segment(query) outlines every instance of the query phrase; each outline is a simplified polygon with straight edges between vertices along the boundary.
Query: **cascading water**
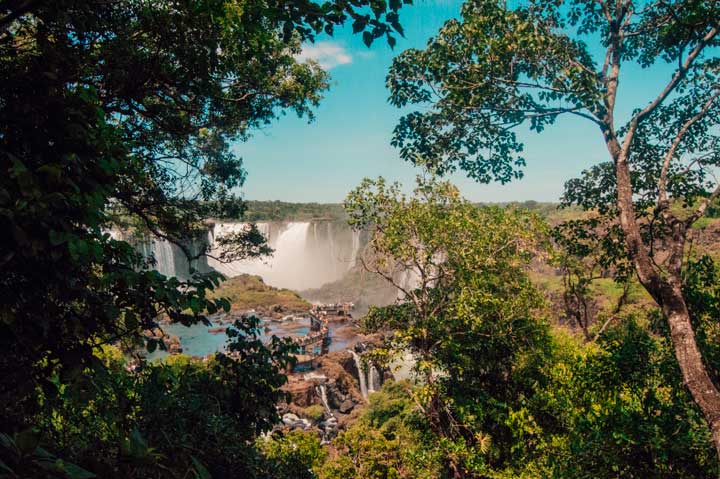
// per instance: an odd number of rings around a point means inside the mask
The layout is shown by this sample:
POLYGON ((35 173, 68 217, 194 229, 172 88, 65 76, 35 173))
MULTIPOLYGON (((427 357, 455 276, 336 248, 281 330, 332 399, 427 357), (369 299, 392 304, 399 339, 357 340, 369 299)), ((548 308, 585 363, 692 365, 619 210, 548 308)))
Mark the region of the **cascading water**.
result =
POLYGON ((373 365, 368 365, 368 393, 378 391, 381 386, 379 373, 377 367, 373 365))
POLYGON ((362 366, 362 362, 359 355, 353 350, 348 350, 353 357, 356 367, 358 371, 358 376, 361 394, 364 399, 367 399, 368 395, 367 379, 366 374, 362 366))
MULTIPOLYGON (((416 270, 412 269, 406 269, 400 273, 400 277, 398 283, 401 288, 408 292, 420 287, 421 280, 420 275, 416 270)), ((402 290, 398 290, 397 298, 400 300, 405 300, 404 294, 402 290)))
MULTIPOLYGON (((243 260, 224 263, 213 258, 209 258, 209 265, 228 277, 236 276, 243 273, 261 276, 267 284, 283 287, 293 287, 300 283, 303 273, 301 266, 305 252, 307 231, 309 223, 291 223, 274 238, 271 230, 267 224, 257 226, 275 250, 273 257, 267 258, 243 260)), ((227 235, 243 231, 248 226, 241 223, 224 223, 214 225, 214 236, 215 240, 227 235)), ((211 256, 218 256, 221 252, 221 247, 214 243, 211 252, 211 256)))
MULTIPOLYGON (((146 235, 136 235, 117 229, 112 229, 107 232, 114 240, 126 241, 133 245, 140 254, 149 261, 153 260, 152 268, 167 277, 176 277, 183 281, 190 277, 190 265, 187 257, 180 247, 164 239, 146 235)), ((209 237, 192 241, 188 241, 185 245, 191 255, 196 255, 204 250, 213 238, 209 237)), ((192 265, 195 270, 202 272, 207 272, 211 271, 204 256, 192 260, 192 265)))
POLYGON ((327 393, 327 389, 325 385, 321 384, 317 387, 317 391, 320 397, 323 406, 328 414, 332 415, 332 413, 328 402, 327 393))
POLYGON ((356 266, 358 254, 360 253, 361 244, 360 246, 360 231, 352 230, 352 255, 347 269, 350 270, 356 266))
MULTIPOLYGON (((187 245, 194 254, 210 245, 210 255, 193 261, 193 268, 203 272, 215 270, 229 277, 245 274, 259 275, 268 285, 299 290, 315 288, 340 279, 355 265, 361 246, 360 234, 341 223, 323 222, 260 222, 255 225, 267 240, 274 253, 271 257, 225 262, 218 260, 223 248, 218 243, 220 238, 248 229, 248 223, 232 222, 216 222, 208 231, 206 236, 187 245)), ((164 239, 149 237, 134 237, 120 230, 110 230, 109 234, 116 239, 124 239, 132 243, 143 256, 155 260, 154 269, 166 276, 174 276, 186 280, 189 276, 189 264, 182 250, 164 239)))
POLYGON ((323 432, 321 441, 321 445, 329 444, 333 437, 337 436, 338 428, 338 423, 337 419, 330 408, 327 397, 327 389, 325 384, 320 384, 316 388, 326 413, 326 419, 319 424, 323 432))
MULTIPOLYGON (((329 222, 291 222, 289 223, 257 223, 257 227, 266 238, 274 253, 272 257, 246 260, 224 263, 212 258, 208 260, 210 266, 229 277, 245 274, 260 275, 267 284, 272 286, 300 290, 315 288, 343 277, 355 262, 361 245, 359 235, 352 232, 349 227, 329 222)), ((213 229, 211 256, 219 256, 221 249, 217 243, 218 239, 226 235, 243 231, 248 225, 244 223, 216 223, 213 229)))
POLYGON ((169 277, 177 276, 177 271, 175 263, 175 257, 172 244, 165 240, 154 238, 152 240, 151 252, 154 257, 156 262, 155 269, 162 274, 169 277))

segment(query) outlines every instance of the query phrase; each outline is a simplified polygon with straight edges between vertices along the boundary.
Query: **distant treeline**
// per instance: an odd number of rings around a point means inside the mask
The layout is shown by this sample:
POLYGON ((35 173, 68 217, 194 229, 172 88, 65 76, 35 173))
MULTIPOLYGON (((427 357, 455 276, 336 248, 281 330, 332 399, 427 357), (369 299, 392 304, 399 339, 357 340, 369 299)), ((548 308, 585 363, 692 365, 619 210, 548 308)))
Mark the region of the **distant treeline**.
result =
POLYGON ((276 201, 246 201, 247 209, 245 215, 245 219, 249 221, 295 221, 328 220, 333 221, 344 220, 346 217, 342 204, 336 203, 330 203, 326 204, 318 203, 295 203, 276 201))
MULTIPOLYGON (((520 202, 516 201, 510 202, 501 202, 497 203, 491 202, 486 202, 476 203, 480 206, 489 206, 493 205, 510 206, 526 209, 536 213, 544 217, 549 217, 557 214, 561 208, 560 203, 552 202, 540 202, 533 200, 529 200, 520 202)), ((575 208, 564 208, 570 210, 575 208)))
MULTIPOLYGON (((247 210, 244 218, 249 221, 296 221, 329 220, 333 221, 344 220, 347 216, 341 203, 295 203, 279 201, 246 201, 247 210)), ((532 200, 520 202, 494 203, 476 203, 480 206, 487 206, 493 204, 499 204, 505 206, 513 206, 523 208, 535 212, 544 217, 552 217, 558 214, 561 204, 550 202, 540 202, 532 200)))
MULTIPOLYGON (((343 221, 348 218, 341 203, 297 203, 278 201, 246 201, 246 209, 244 220, 251 221, 343 221)), ((512 202, 477 202, 477 206, 488 206, 492 205, 511 206, 529 210, 554 223, 554 220, 567 220, 582 215, 581 208, 574 206, 564 207, 558 202, 541 202, 532 200, 512 202)), ((720 205, 717 200, 708 207, 707 216, 713 218, 720 217, 720 205)))

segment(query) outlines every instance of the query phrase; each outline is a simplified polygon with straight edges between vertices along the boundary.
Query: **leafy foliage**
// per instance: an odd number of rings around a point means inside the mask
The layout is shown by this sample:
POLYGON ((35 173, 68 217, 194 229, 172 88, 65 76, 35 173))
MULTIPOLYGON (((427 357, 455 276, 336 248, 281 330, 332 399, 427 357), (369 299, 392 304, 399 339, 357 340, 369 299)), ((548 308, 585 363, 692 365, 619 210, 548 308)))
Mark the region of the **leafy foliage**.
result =
MULTIPOLYGON (((681 287, 688 231, 720 194, 720 185, 712 173, 720 163, 718 128, 720 90, 717 48, 720 44, 720 7, 715 3, 692 1, 585 0, 506 2, 494 0, 470 0, 463 5, 461 18, 448 20, 424 50, 409 49, 396 58, 387 79, 391 102, 398 107, 417 106, 400 120, 392 139, 403 158, 442 174, 459 168, 475 180, 506 182, 521 176, 525 160, 517 132, 521 126, 540 133, 564 114, 592 123, 608 152, 608 160, 585 170, 581 178, 567 182, 564 202, 596 210, 608 226, 616 224, 622 233, 626 255, 644 288, 660 306, 668 322, 679 365, 687 385, 711 428, 713 440, 720 456, 720 392, 711 379, 695 341, 688 306, 681 287), (647 104, 629 105, 630 116, 624 121, 617 106, 629 66, 634 65, 648 72, 673 71, 647 104), (683 205, 680 212, 671 209, 672 203, 683 205)), ((588 279, 576 276, 568 286, 574 301, 583 302, 588 279)))
POLYGON ((412 385, 406 382, 389 382, 384 385, 381 391, 374 393, 370 396, 370 403, 360 419, 346 431, 341 433, 333 443, 333 447, 337 449, 337 454, 322 465, 319 476, 323 479, 373 479, 410 478, 427 479, 439 477, 442 470, 442 452, 436 448, 436 439, 429 430, 428 424, 415 408, 412 399, 412 385))
POLYGON ((569 355, 552 366, 552 382, 539 396, 546 414, 555 416, 558 426, 545 441, 547 464, 556 477, 588 478, 593 477, 713 477, 717 459, 711 446, 708 429, 700 412, 685 389, 669 340, 653 335, 642 321, 630 317, 612 324, 598 340, 598 346, 566 351, 569 355))
POLYGON ((619 313, 627 301, 630 291, 632 276, 632 267, 625 250, 623 232, 617 223, 609 220, 606 216, 593 215, 587 218, 566 221, 553 228, 552 236, 557 246, 553 262, 561 268, 563 279, 563 299, 566 317, 580 329, 587 340, 596 339, 611 319, 619 313), (598 280, 609 277, 621 285, 623 292, 612 310, 609 318, 600 327, 594 327, 597 317, 592 296, 592 285, 598 280))
MULTIPOLYGON (((229 147, 288 111, 309 119, 328 86, 328 75, 314 62, 298 63, 301 44, 352 19, 366 44, 381 36, 394 43, 393 32, 402 33, 397 12, 408 1, 305 1, 184 0, 165 2, 138 0, 101 1, 63 0, 53 2, 0 0, 0 169, 0 269, 0 348, 16 352, 0 357, 0 422, 8 437, 39 424, 51 451, 52 441, 71 457, 85 457, 90 439, 99 439, 97 457, 106 477, 151 474, 155 478, 182 447, 199 447, 189 435, 199 423, 218 430, 198 434, 198 440, 246 441, 271 424, 282 362, 277 353, 244 336, 234 355, 241 359, 219 358, 208 368, 189 367, 188 376, 153 366, 138 377, 118 371, 109 375, 94 352, 106 345, 121 342, 128 350, 147 341, 142 332, 153 328, 161 317, 189 325, 230 306, 226 300, 209 296, 221 279, 220 274, 194 272, 186 282, 147 270, 151 263, 108 232, 117 224, 129 225, 176 244, 192 259, 199 253, 187 247, 204 230, 207 217, 241 217, 245 207, 236 192, 246 179, 241 160, 229 147), (177 408, 196 420, 202 402, 217 417, 192 423, 179 421, 164 440, 162 408, 177 408), (136 470, 127 468, 116 448, 122 438, 124 451, 135 460, 149 461, 136 470), (204 381, 217 396, 200 399, 189 391, 204 381), (178 398, 142 403, 170 388, 178 398), (120 401, 116 406, 103 399, 98 388, 120 401), (167 443, 176 439, 190 442, 171 450, 167 443), (228 430, 214 424, 226 413, 228 430)), ((261 255, 270 252, 256 229, 224 241, 226 259, 261 255)), ((202 444, 206 451, 182 456, 181 465, 204 477, 213 444, 202 444)), ((147 337, 149 349, 163 345, 147 337)), ((239 461, 234 452, 224 459, 239 461)), ((247 333, 250 323, 237 326, 247 333)))
MULTIPOLYGON (((278 421, 275 403, 285 397, 280 388, 286 379, 282 372, 292 361, 289 355, 296 348, 287 340, 274 339, 270 345, 264 345, 257 336, 258 320, 249 319, 246 323, 235 322, 227 355, 218 354, 208 360, 200 360, 181 355, 170 356, 162 363, 142 363, 139 367, 131 368, 117 348, 109 347, 98 353, 98 359, 106 367, 84 370, 80 386, 66 387, 55 377, 61 391, 58 398, 42 398, 42 408, 32 420, 35 424, 34 438, 38 443, 51 445, 64 460, 80 464, 100 477, 156 477, 159 470, 166 477, 186 477, 188 471, 204 469, 214 477, 254 477, 262 468, 262 460, 251 444, 253 439, 278 421)), ((16 462, 25 477, 45 477, 35 464, 26 459, 16 462)))
MULTIPOLYGON (((390 356, 408 351, 416 357, 415 371, 421 376, 425 386, 415 393, 432 427, 441 436, 472 448, 479 447, 486 432, 497 438, 509 434, 504 423, 513 403, 530 392, 532 382, 525 383, 523 378, 537 376, 537 366, 542 363, 547 336, 547 326, 534 315, 543 303, 523 268, 543 249, 543 227, 537 218, 523 211, 493 207, 479 208, 463 200, 452 185, 431 180, 419 182, 414 196, 407 198, 400 194, 398 184, 387 187, 381 178, 376 182, 366 181, 347 198, 346 205, 353 225, 371 228, 370 255, 362 264, 397 286, 403 294, 400 304, 372 310, 364 320, 365 327, 371 330, 393 329, 393 336, 385 355, 390 356)), ((499 440, 495 458, 505 462, 510 451, 499 449, 509 443, 499 440)))
POLYGON ((280 478, 312 479, 316 477, 315 472, 324 461, 328 453, 323 449, 317 436, 313 434, 300 431, 292 431, 282 436, 276 436, 266 439, 260 439, 257 443, 265 461, 267 477, 280 478))

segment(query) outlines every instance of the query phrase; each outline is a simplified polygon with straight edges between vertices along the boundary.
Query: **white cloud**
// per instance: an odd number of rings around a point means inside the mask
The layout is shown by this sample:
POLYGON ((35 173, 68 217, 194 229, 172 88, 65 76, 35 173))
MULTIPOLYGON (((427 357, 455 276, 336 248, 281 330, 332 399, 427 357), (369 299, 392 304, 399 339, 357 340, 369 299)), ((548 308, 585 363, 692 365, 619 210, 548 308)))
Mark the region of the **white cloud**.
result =
POLYGON ((309 60, 314 60, 318 62, 323 69, 328 70, 338 66, 352 63, 352 56, 340 45, 334 42, 320 42, 303 46, 302 52, 296 58, 302 62, 309 60))

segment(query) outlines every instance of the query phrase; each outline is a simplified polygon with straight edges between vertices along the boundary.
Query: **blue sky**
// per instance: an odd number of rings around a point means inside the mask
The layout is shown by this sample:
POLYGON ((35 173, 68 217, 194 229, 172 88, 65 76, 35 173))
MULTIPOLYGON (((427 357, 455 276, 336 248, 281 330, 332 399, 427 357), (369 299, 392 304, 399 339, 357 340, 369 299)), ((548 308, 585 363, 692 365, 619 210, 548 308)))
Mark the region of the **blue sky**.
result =
MULTIPOLYGON (((365 177, 381 176, 410 185, 420 170, 399 159, 398 153, 390 144, 392 131, 401 115, 400 111, 388 104, 385 78, 394 55, 408 48, 422 48, 448 18, 459 15, 461 2, 456 0, 416 0, 416 5, 402 9, 401 18, 407 38, 399 38, 394 52, 380 39, 369 50, 348 27, 337 32, 334 37, 322 36, 304 52, 304 56, 315 58, 328 69, 332 77, 330 89, 316 112, 316 120, 310 124, 291 115, 284 116, 270 126, 256 133, 250 141, 236 145, 236 151, 243 157, 249 177, 242 191, 246 199, 303 202, 338 202, 365 177)), ((608 158, 597 127, 579 118, 567 116, 539 135, 528 131, 520 131, 528 164, 523 179, 509 184, 478 184, 458 174, 451 177, 467 198, 473 201, 496 202, 519 200, 558 201, 565 181, 578 175, 585 168, 608 158)), ((630 71, 626 83, 621 85, 618 108, 620 115, 628 115, 631 109, 646 103, 670 75, 666 68, 653 75, 636 69, 630 71)))

